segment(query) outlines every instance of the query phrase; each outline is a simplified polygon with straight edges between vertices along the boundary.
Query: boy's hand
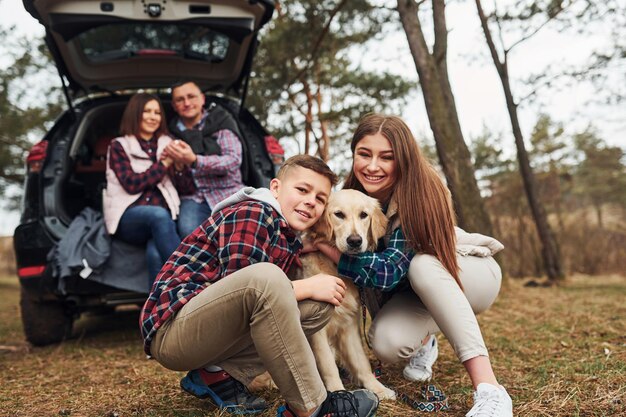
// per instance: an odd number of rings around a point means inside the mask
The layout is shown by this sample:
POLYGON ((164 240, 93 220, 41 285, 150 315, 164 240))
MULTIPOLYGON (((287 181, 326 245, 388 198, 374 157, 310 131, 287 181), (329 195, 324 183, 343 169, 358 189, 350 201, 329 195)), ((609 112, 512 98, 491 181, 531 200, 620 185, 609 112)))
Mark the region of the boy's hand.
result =
POLYGON ((319 301, 327 302, 336 306, 340 305, 345 295, 346 287, 345 283, 339 277, 321 273, 302 280, 293 281, 293 285, 297 300, 308 299, 319 301))

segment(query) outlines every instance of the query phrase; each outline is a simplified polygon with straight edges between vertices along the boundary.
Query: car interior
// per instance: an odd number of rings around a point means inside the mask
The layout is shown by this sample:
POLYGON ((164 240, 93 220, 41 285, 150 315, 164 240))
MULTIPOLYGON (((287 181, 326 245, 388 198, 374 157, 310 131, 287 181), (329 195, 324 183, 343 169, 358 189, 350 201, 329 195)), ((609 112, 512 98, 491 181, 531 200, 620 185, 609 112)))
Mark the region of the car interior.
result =
POLYGON ((124 108, 124 103, 113 103, 92 109, 84 118, 76 133, 76 138, 70 150, 70 156, 74 162, 74 166, 65 190, 66 209, 72 217, 80 212, 84 207, 88 206, 98 210, 102 210, 102 190, 106 184, 105 171, 108 145, 112 139, 118 136, 119 125, 124 108))

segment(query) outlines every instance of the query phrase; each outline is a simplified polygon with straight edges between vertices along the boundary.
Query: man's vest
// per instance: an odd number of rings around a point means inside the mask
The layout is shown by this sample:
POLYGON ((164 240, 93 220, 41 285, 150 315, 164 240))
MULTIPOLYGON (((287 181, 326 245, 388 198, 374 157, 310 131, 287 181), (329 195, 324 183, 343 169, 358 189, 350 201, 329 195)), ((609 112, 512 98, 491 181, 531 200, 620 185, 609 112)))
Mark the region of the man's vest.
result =
POLYGON ((249 153, 246 142, 243 137, 239 128, 237 122, 231 113, 220 105, 211 103, 206 110, 208 114, 201 130, 195 129, 187 129, 182 131, 177 127, 178 118, 172 119, 169 128, 172 135, 185 141, 191 148, 196 155, 221 155, 221 149, 217 141, 217 132, 226 129, 232 131, 240 140, 242 147, 242 162, 241 166, 242 180, 247 183, 250 168, 249 153))

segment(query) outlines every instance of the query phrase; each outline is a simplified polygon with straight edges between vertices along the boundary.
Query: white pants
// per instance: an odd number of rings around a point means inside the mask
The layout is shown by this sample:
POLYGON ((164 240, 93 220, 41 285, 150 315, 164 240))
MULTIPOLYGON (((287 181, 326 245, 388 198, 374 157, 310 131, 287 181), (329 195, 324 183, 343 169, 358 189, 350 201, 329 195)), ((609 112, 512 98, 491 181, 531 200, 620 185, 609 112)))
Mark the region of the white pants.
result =
POLYGON ((478 356, 489 356, 475 315, 487 309, 494 301, 500 289, 502 275, 500 268, 493 257, 457 256, 460 271, 459 276, 464 288, 464 292, 439 261, 432 255, 419 254, 414 257, 409 268, 408 278, 413 289, 396 293, 380 310, 372 324, 369 334, 374 352, 382 362, 393 363, 410 358, 421 346, 421 341, 427 336, 441 331, 450 342, 460 361, 464 362, 478 356))

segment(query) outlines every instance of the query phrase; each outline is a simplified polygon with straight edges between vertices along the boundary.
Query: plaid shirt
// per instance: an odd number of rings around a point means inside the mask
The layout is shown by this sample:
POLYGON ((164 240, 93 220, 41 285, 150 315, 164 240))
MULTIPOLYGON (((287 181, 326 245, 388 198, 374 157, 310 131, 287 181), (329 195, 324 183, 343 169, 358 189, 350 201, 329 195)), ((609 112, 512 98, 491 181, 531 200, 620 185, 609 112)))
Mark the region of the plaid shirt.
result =
POLYGON ((358 287, 368 287, 375 288, 385 291, 390 291, 394 289, 407 274, 411 260, 414 255, 413 251, 407 249, 407 243, 399 226, 392 233, 386 248, 379 252, 367 252, 354 256, 343 254, 338 264, 338 273, 352 280, 358 287))
POLYGON ((175 171, 174 167, 167 168, 157 160, 157 155, 158 139, 154 137, 148 141, 137 139, 141 148, 150 158, 154 164, 147 170, 141 173, 136 173, 132 168, 130 160, 121 143, 114 141, 111 145, 109 159, 109 163, 111 167, 123 188, 130 194, 136 194, 143 192, 140 198, 135 201, 130 207, 142 205, 160 206, 169 210, 166 202, 157 185, 163 178, 168 173, 180 195, 194 193, 195 187, 191 178, 190 171, 186 166, 181 172, 175 171))
MULTIPOLYGON (((231 130, 225 129, 216 132, 216 141, 221 149, 221 155, 197 155, 197 160, 192 170, 193 176, 197 190, 192 196, 186 197, 198 203, 206 202, 211 208, 221 201, 238 191, 244 187, 241 172, 242 156, 243 152, 240 140, 231 130)), ((209 114, 205 110, 201 121, 192 128, 201 130, 209 114)), ((180 119, 177 122, 177 127, 182 131, 187 129, 180 119)))
POLYGON ((254 200, 249 200, 225 208, 212 215, 198 228, 181 242, 178 248, 170 257, 155 280, 150 295, 143 308, 140 319, 145 352, 150 355, 150 344, 158 328, 168 319, 173 316, 191 299, 213 283, 245 267, 260 262, 271 262, 287 272, 303 247, 300 240, 287 224, 283 217, 269 204, 254 200))

